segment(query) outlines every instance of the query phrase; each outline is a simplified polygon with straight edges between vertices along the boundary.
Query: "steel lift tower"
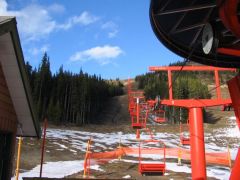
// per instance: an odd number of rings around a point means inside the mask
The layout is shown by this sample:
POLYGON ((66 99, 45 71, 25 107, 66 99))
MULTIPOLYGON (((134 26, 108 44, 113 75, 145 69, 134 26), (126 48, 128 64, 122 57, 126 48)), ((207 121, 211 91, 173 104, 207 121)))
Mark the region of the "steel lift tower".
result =
MULTIPOLYGON (((240 22, 239 18, 240 10, 240 0, 168 0, 151 0, 149 15, 153 31, 159 40, 169 49, 180 56, 184 57, 187 60, 191 60, 206 65, 219 67, 240 68, 240 22)), ((227 83, 228 85, 233 107, 236 115, 238 127, 240 128, 240 75, 238 75, 227 83)), ((221 104, 224 100, 215 99, 217 100, 206 100, 202 101, 194 100, 192 102, 188 102, 189 112, 192 117, 197 117, 198 121, 202 121, 201 112, 201 103, 207 103, 207 106, 211 105, 221 104)), ((231 173, 230 180, 240 179, 240 147, 231 173)), ((203 165, 201 165, 200 173, 196 172, 198 170, 193 170, 192 179, 206 179, 205 169, 203 171, 203 165)), ((195 122, 195 124, 190 120, 191 129, 197 129, 196 133, 201 133, 201 123, 195 122)), ((165 103, 170 104, 180 105, 187 102, 183 100, 177 100, 171 101, 172 95, 170 94, 170 99, 165 103)), ((201 143, 197 145, 191 141, 191 146, 202 146, 201 143)), ((216 97, 220 97, 218 91, 216 97)), ((201 152, 195 151, 196 155, 201 152)), ((172 71, 168 70, 168 74, 172 71)), ((196 140, 199 137, 195 137, 196 140)))
POLYGON ((205 150, 204 136, 203 119, 203 113, 202 109, 205 107, 217 106, 231 103, 231 99, 221 99, 221 93, 219 77, 219 71, 237 71, 233 68, 222 68, 207 66, 183 66, 185 67, 177 66, 159 67, 153 66, 155 67, 149 67, 149 71, 167 71, 168 75, 169 99, 164 99, 160 101, 160 104, 170 106, 174 106, 187 108, 189 111, 189 117, 190 137, 191 157, 192 175, 193 179, 197 179, 201 178, 206 179, 206 171, 205 150), (217 98, 215 99, 173 99, 172 80, 172 71, 214 71, 215 77, 215 82, 217 98))

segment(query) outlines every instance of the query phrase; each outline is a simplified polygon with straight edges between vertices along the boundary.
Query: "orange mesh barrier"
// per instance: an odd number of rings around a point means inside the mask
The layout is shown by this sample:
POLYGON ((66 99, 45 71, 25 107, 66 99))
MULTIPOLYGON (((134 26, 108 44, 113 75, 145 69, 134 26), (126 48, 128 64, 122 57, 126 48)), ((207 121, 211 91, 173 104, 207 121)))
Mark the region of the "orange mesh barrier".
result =
MULTIPOLYGON (((98 160, 103 159, 107 159, 109 160, 116 159, 121 156, 129 156, 133 155, 138 156, 139 154, 139 149, 137 148, 122 147, 113 151, 105 152, 91 153, 91 157, 89 158, 98 160)), ((228 154, 227 152, 208 152, 210 153, 206 153, 206 161, 208 164, 212 164, 228 166, 229 165, 229 161, 228 154)), ((190 160, 191 155, 189 150, 180 148, 166 148, 166 158, 171 158, 178 157, 179 151, 181 151, 181 158, 185 160, 190 160)), ((141 150, 141 154, 145 154, 158 155, 163 153, 163 149, 161 148, 145 148, 141 150)))

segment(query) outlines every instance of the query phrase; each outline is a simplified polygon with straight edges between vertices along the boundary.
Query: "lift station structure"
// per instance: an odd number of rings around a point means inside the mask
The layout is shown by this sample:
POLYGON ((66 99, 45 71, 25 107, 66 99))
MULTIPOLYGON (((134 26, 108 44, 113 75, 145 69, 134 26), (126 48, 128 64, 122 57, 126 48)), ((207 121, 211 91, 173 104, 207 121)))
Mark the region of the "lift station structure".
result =
POLYGON ((193 179, 197 179, 201 178, 206 179, 206 170, 205 149, 204 137, 203 118, 203 111, 202 111, 204 107, 209 107, 222 105, 231 103, 231 99, 222 99, 221 94, 220 84, 219 77, 219 71, 236 71, 236 68, 222 68, 207 66, 169 66, 161 67, 153 66, 148 68, 151 71, 167 71, 168 75, 168 79, 169 99, 160 100, 160 104, 168 106, 174 106, 187 108, 189 112, 189 116, 190 138, 191 156, 192 176, 193 179), (173 99, 172 76, 172 71, 213 71, 215 76, 215 82, 217 98, 215 99, 173 99))

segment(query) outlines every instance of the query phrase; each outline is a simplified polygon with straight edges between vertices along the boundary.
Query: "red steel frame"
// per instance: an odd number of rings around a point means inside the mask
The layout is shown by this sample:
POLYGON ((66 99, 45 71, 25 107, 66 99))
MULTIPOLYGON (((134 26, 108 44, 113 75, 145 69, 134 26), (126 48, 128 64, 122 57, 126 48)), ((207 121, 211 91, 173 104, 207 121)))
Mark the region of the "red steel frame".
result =
POLYGON ((240 38, 240 23, 238 17, 238 8, 239 0, 224 0, 226 1, 217 0, 220 2, 221 6, 219 8, 219 16, 221 19, 225 27, 231 31, 236 37, 240 38))
MULTIPOLYGON (((228 86, 230 94, 232 101, 232 107, 234 108, 236 119, 239 128, 240 130, 240 74, 229 81, 228 82, 228 86)), ((234 166, 233 166, 230 178, 232 180, 240 179, 240 149, 239 147, 237 156, 235 160, 234 166)))
MULTIPOLYGON (((238 16, 238 6, 240 1, 238 0, 229 0, 221 1, 223 0, 218 0, 219 8, 219 16, 221 20, 225 27, 229 30, 238 38, 240 38, 240 24, 238 16)), ((233 48, 225 47, 221 47, 217 49, 218 54, 219 53, 224 54, 232 56, 239 56, 240 58, 240 51, 238 47, 233 48)))
MULTIPOLYGON (((140 132, 139 130, 146 127, 146 122, 148 114, 148 110, 147 109, 146 116, 144 119, 141 117, 140 116, 140 108, 141 108, 140 103, 140 99, 145 99, 144 95, 144 91, 136 90, 133 91, 132 88, 132 84, 129 78, 128 81, 128 91, 129 107, 128 107, 131 118, 132 123, 132 127, 136 129, 136 139, 140 139, 140 132)), ((142 105, 144 109, 146 109, 146 105, 143 105, 141 104, 142 105)))
POLYGON ((167 100, 161 100, 161 104, 169 106, 173 106, 184 107, 189 109, 189 114, 190 136, 191 157, 192 175, 192 179, 207 179, 206 172, 205 147, 204 138, 203 119, 203 115, 202 111, 203 107, 217 106, 231 103, 231 99, 222 99, 221 96, 219 77, 218 71, 236 71, 236 68, 222 68, 207 66, 183 66, 185 67, 177 66, 171 66, 159 67, 153 66, 148 68, 151 71, 167 71, 168 75, 169 99, 167 100), (215 77, 215 81, 217 97, 216 99, 173 99, 172 84, 172 71, 214 71, 215 77))

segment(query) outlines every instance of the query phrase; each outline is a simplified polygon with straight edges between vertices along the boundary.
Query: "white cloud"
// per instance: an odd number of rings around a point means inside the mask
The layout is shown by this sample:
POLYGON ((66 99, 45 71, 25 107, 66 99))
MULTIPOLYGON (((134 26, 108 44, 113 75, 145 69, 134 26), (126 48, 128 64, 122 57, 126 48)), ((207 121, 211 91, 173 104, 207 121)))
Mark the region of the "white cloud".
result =
POLYGON ((59 4, 55 4, 57 3, 50 5, 48 8, 48 9, 50 12, 59 13, 63 13, 65 11, 65 7, 63 5, 59 4))
POLYGON ((94 60, 98 63, 102 65, 108 64, 111 63, 111 60, 118 57, 119 55, 123 54, 123 52, 121 48, 117 46, 114 46, 106 45, 104 46, 99 46, 82 51, 77 52, 73 55, 70 57, 70 61, 74 61, 85 62, 90 60, 94 60))
POLYGON ((6 1, 4 0, 0 0, 0 14, 4 14, 7 10, 7 6, 8 6, 6 1))
POLYGON ((113 29, 117 28, 117 26, 113 21, 109 21, 107 22, 103 24, 102 24, 101 28, 104 29, 113 29))
POLYGON ((85 25, 87 25, 91 24, 95 22, 100 18, 98 17, 93 15, 92 16, 89 12, 85 11, 80 15, 78 16, 74 16, 68 19, 67 23, 59 25, 58 28, 67 30, 68 29, 72 27, 72 26, 78 24, 87 26, 85 25))
POLYGON ((28 52, 35 56, 40 54, 41 52, 41 54, 45 52, 49 51, 49 44, 47 44, 43 45, 43 46, 39 48, 33 47, 35 48, 31 48, 27 51, 30 51, 28 52))
POLYGON ((30 40, 34 40, 45 36, 52 32, 55 28, 56 27, 56 23, 51 17, 48 12, 44 7, 37 5, 30 5, 18 11, 8 11, 7 7, 9 6, 5 0, 0 0, 0 11, 1 15, 10 16, 17 16, 18 28, 21 34, 22 33, 24 39, 30 40))
POLYGON ((23 33, 24 37, 25 38, 29 40, 35 40, 43 37, 49 34, 55 30, 56 28, 57 23, 56 22, 49 14, 49 12, 42 7, 38 5, 30 5, 23 9, 19 12, 19 15, 17 15, 17 19, 19 23, 19 31, 23 33))
POLYGON ((66 24, 63 24, 57 23, 51 15, 51 12, 62 12, 66 9, 61 5, 57 4, 53 4, 47 7, 42 6, 37 4, 32 4, 27 6, 22 9, 14 11, 9 11, 8 9, 8 5, 6 1, 7 0, 0 0, 0 13, 1 15, 10 16, 17 16, 18 28, 24 39, 25 40, 38 40, 45 37, 54 31, 60 29, 64 29, 66 30, 72 27, 77 24, 85 25, 85 26, 90 24, 93 23, 99 19, 95 16, 85 11, 79 16, 74 16, 69 18, 66 24))
POLYGON ((109 31, 108 36, 110 38, 112 38, 116 36, 118 32, 118 30, 114 30, 110 32, 109 31))
POLYGON ((103 24, 102 24, 101 28, 108 31, 108 37, 111 38, 115 37, 119 31, 118 29, 118 25, 112 21, 109 21, 107 22, 103 24))

